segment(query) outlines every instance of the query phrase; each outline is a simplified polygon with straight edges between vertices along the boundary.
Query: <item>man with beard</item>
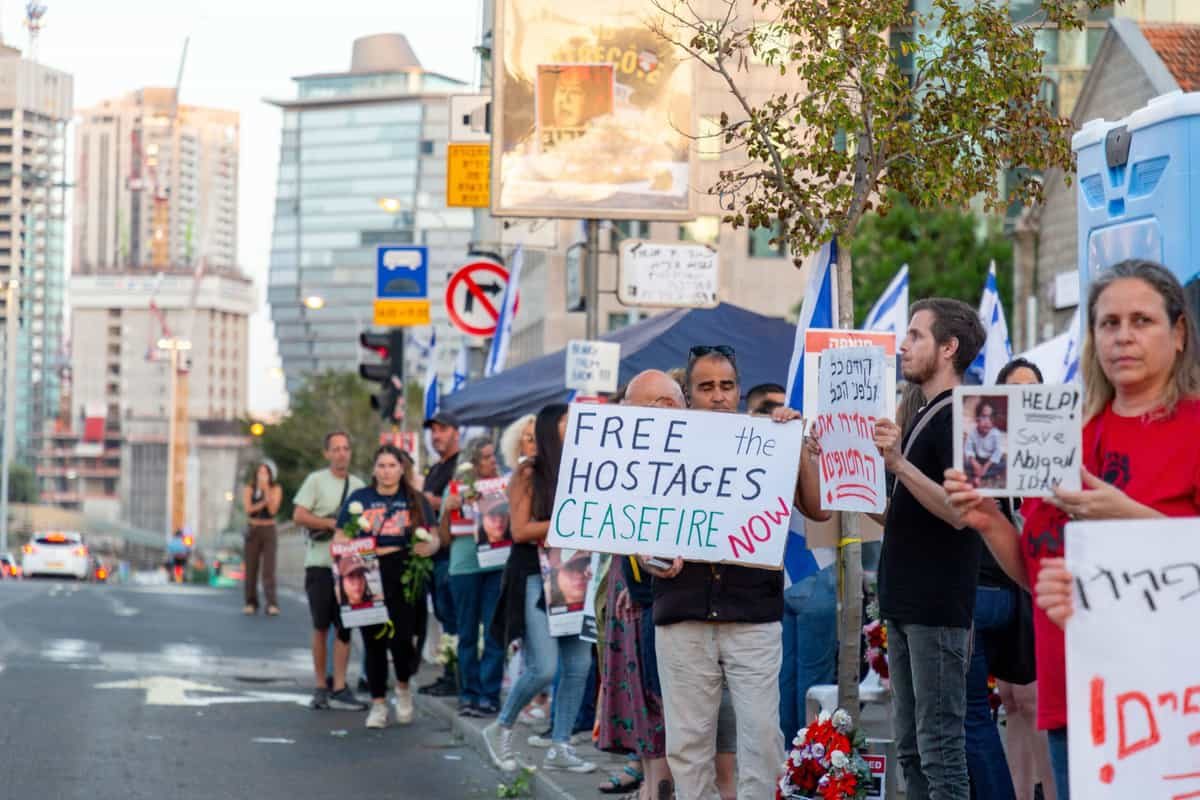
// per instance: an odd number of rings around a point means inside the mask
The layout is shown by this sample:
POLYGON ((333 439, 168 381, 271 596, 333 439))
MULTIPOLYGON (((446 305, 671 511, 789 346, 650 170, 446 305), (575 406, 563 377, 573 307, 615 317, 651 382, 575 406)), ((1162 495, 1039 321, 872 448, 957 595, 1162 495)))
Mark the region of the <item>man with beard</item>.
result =
POLYGON ((895 422, 880 419, 875 426, 875 441, 896 484, 884 517, 876 517, 885 527, 879 576, 880 608, 888 633, 888 656, 899 758, 911 798, 923 800, 968 800, 970 794, 965 749, 966 676, 969 663, 970 638, 982 542, 974 531, 965 531, 942 486, 944 472, 953 466, 953 391, 983 345, 986 334, 976 310, 957 300, 934 298, 914 303, 909 328, 900 350, 903 378, 920 388, 925 404, 911 418, 903 435, 895 422))

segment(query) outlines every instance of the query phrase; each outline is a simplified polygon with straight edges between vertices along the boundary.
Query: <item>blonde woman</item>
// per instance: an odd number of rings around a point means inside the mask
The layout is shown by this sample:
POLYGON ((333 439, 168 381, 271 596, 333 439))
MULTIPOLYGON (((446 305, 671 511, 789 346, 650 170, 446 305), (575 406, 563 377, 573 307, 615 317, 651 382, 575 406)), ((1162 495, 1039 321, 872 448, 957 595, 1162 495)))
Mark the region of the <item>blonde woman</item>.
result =
POLYGON ((505 466, 511 471, 515 471, 518 466, 536 455, 536 443, 534 431, 536 416, 532 414, 527 414, 512 422, 503 432, 500 439, 500 453, 504 460, 505 466))

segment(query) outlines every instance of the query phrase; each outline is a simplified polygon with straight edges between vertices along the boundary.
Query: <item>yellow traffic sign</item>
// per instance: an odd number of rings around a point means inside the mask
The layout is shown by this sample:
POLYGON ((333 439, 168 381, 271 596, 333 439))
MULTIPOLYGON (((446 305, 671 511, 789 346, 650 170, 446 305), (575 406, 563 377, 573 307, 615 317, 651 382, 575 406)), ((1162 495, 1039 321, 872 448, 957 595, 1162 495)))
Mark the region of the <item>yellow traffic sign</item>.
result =
POLYGON ((374 300, 374 325, 388 327, 422 326, 431 324, 430 302, 427 298, 423 300, 374 300))
POLYGON ((487 208, 490 201, 489 171, 490 159, 490 144, 449 143, 447 147, 447 186, 446 190, 447 206, 454 207, 487 208))

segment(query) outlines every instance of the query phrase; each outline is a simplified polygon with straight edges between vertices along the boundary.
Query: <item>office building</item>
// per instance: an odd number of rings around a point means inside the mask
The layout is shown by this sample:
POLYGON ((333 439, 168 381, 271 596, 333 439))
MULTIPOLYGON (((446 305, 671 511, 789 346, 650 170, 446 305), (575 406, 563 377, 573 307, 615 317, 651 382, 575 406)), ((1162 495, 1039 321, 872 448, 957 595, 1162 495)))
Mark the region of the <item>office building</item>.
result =
POLYGON ((175 88, 144 88, 80 111, 76 133, 77 171, 75 192, 74 263, 81 269, 187 266, 203 259, 207 267, 231 267, 237 264, 237 237, 239 116, 236 112, 178 103, 175 88))
MULTIPOLYGON (((445 204, 448 95, 468 91, 465 83, 424 69, 403 34, 379 34, 354 41, 350 71, 297 76, 297 97, 267 101, 282 110, 282 132, 268 294, 288 390, 295 391, 306 373, 354 369, 360 357, 358 333, 371 324, 376 282, 376 246, 383 244, 416 244, 429 246, 429 287, 434 325, 438 327, 442 353, 452 355, 456 338, 449 327, 441 299, 449 274, 464 260, 474 218, 470 209, 449 209, 445 204), (320 298, 322 308, 306 307, 305 298, 320 298)), ((428 342, 430 332, 417 330, 411 339, 428 342)))

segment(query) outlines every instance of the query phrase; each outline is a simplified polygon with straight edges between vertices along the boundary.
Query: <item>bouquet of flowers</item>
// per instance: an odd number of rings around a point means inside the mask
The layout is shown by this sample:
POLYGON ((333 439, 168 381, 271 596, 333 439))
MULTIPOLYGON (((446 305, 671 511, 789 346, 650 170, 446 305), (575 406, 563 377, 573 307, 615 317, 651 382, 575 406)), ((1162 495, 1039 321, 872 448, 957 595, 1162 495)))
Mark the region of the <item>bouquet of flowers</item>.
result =
POLYGON ((845 710, 839 709, 834 713, 822 712, 817 721, 808 727, 800 730, 793 741, 793 747, 784 765, 784 771, 777 788, 776 800, 863 800, 871 784, 870 769, 861 754, 865 746, 865 736, 854 728, 852 718, 845 710))
MULTIPOLYGON (((433 572, 433 563, 430 557, 419 555, 411 549, 407 563, 401 578, 405 601, 411 605, 416 605, 418 601, 422 599, 426 583, 433 572)), ((432 535, 426 527, 418 527, 413 531, 413 542, 427 542, 432 541, 432 535)))
POLYGON ((348 505, 347 510, 349 518, 347 522, 342 528, 344 535, 352 539, 361 536, 370 535, 371 529, 371 521, 363 516, 364 510, 362 503, 358 501, 353 501, 348 505))
POLYGON ((863 627, 863 634, 867 643, 867 648, 864 653, 864 659, 868 666, 878 674, 885 687, 888 685, 890 675, 887 657, 887 630, 885 625, 881 620, 875 619, 863 627))
POLYGON ((458 465, 455 471, 455 479, 460 484, 464 503, 469 503, 474 501, 476 493, 475 485, 477 478, 474 465, 468 461, 458 465))

